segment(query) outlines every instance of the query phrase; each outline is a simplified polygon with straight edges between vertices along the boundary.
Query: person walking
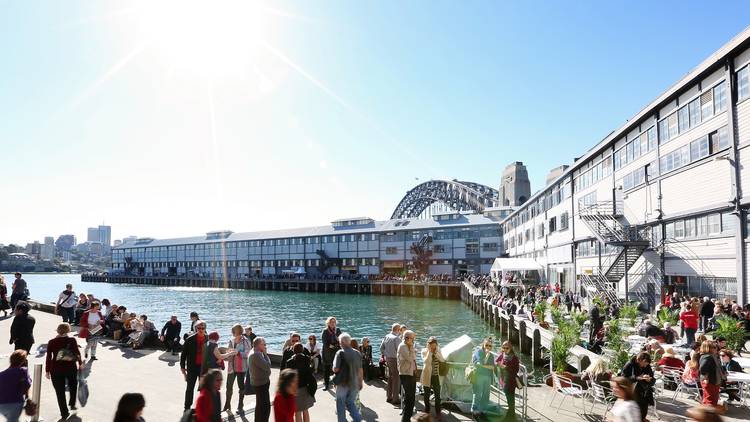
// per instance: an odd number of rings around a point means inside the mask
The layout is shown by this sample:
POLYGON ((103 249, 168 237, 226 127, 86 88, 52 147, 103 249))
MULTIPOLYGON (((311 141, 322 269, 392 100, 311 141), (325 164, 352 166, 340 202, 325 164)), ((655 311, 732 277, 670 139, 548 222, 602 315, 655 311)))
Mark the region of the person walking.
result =
POLYGON ((180 369, 186 382, 184 409, 186 410, 192 407, 196 382, 201 374, 201 369, 207 341, 207 337, 205 333, 206 327, 206 323, 199 319, 194 326, 196 333, 188 337, 185 341, 180 357, 180 369))
POLYGON ((15 316, 11 324, 9 344, 14 344, 14 349, 17 350, 21 349, 29 353, 34 342, 33 332, 35 324, 35 319, 29 315, 30 307, 25 301, 19 301, 14 308, 15 312, 15 316))
POLYGON ((624 377, 614 377, 610 383, 613 393, 617 398, 611 410, 614 417, 614 422, 642 422, 641 413, 639 407, 635 400, 634 395, 633 386, 630 380, 624 377))
POLYGON ((267 347, 265 339, 259 336, 253 342, 253 350, 248 359, 248 366, 250 374, 250 383, 254 388, 256 396, 256 403, 254 415, 254 422, 268 422, 270 415, 271 406, 269 393, 271 369, 271 361, 267 353, 266 347, 267 347))
POLYGON ((317 389, 317 382, 311 368, 311 362, 310 357, 306 355, 304 346, 300 343, 296 343, 291 347, 294 354, 286 363, 286 368, 292 369, 296 371, 298 375, 297 383, 298 387, 296 394, 296 419, 299 421, 310 422, 309 409, 314 405, 315 401, 314 395, 317 389))
POLYGON ((716 408, 719 400, 720 388, 725 380, 725 376, 722 370, 721 363, 717 355, 718 351, 716 345, 712 341, 706 340, 701 343, 700 350, 699 370, 700 382, 703 391, 702 398, 702 404, 716 408))
POLYGON ((400 405, 400 379, 398 375, 397 351, 401 342, 400 335, 400 324, 394 322, 391 332, 386 335, 382 341, 380 347, 381 356, 385 356, 386 365, 388 372, 388 382, 386 388, 387 402, 396 405, 400 405))
POLYGON ((77 301, 75 292, 73 290, 73 284, 66 284, 66 289, 60 293, 55 305, 55 314, 60 315, 63 321, 70 324, 74 323, 75 317, 75 308, 77 301))
POLYGON ((26 281, 22 278, 22 274, 20 272, 16 272, 14 282, 12 286, 12 292, 10 302, 11 309, 16 309, 16 305, 21 301, 24 301, 28 299, 28 287, 26 281))
POLYGON ((473 378, 471 381, 473 394, 471 408, 472 415, 476 417, 485 413, 488 408, 489 402, 490 385, 495 368, 494 361, 494 356, 491 351, 492 347, 492 339, 488 337, 482 343, 474 352, 472 356, 473 378))
POLYGON ((700 313, 700 328, 705 331, 707 330, 709 321, 714 315, 715 305, 706 295, 701 302, 700 313))
POLYGON ((409 422, 414 411, 416 388, 416 378, 417 366, 416 361, 415 334, 412 330, 408 330, 403 333, 403 341, 399 346, 397 351, 398 369, 400 381, 404 391, 404 397, 402 418, 402 422, 409 422))
POLYGON ((236 352, 234 356, 227 360, 226 400, 223 410, 230 411, 233 392, 233 385, 236 379, 239 397, 237 411, 240 415, 243 412, 244 404, 245 376, 247 359, 252 349, 251 343, 243 334, 243 327, 239 324, 235 324, 231 330, 233 337, 228 341, 227 348, 236 352))
POLYGON ((165 344, 167 352, 169 350, 174 357, 177 353, 180 343, 181 324, 176 315, 172 315, 169 321, 165 324, 160 333, 160 341, 165 344))
MULTIPOLYGON (((275 422, 294 422, 296 417, 299 422, 299 417, 295 415, 299 414, 295 398, 299 390, 299 377, 297 372, 293 369, 288 368, 281 371, 279 377, 273 404, 275 422)), ((303 349, 302 345, 298 343, 301 349, 303 349)), ((309 421, 309 417, 305 420, 309 421)))
POLYGON ((420 378, 420 382, 423 388, 423 395, 425 410, 426 413, 430 414, 430 394, 434 392, 435 412, 437 420, 441 420, 441 388, 439 372, 440 364, 445 364, 446 362, 440 350, 436 337, 430 337, 427 342, 427 347, 422 349, 422 358, 424 365, 420 378))
POLYGON ((322 357, 324 368, 324 391, 328 390, 330 386, 330 377, 332 372, 333 360, 340 347, 338 338, 341 334, 341 330, 336 326, 337 322, 336 317, 328 317, 326 320, 326 327, 322 332, 321 336, 322 346, 322 357))
POLYGON ((221 422, 221 407, 220 388, 223 382, 223 378, 221 370, 213 368, 206 372, 201 381, 199 391, 199 395, 196 401, 195 412, 195 418, 196 422, 221 422))
POLYGON ((5 370, 0 373, 0 415, 4 416, 7 422, 18 422, 23 411, 26 398, 28 398, 28 391, 31 385, 32 380, 28 372, 27 351, 20 349, 13 352, 10 356, 10 366, 5 370))
POLYGON ((341 333, 336 342, 342 347, 336 353, 333 360, 333 371, 336 375, 335 379, 336 389, 336 406, 338 422, 347 422, 346 411, 348 411, 354 422, 360 422, 362 419, 360 412, 356 404, 356 399, 360 391, 363 387, 363 376, 361 364, 361 355, 351 347, 351 336, 347 333, 341 333))
POLYGON ((631 359, 621 370, 620 376, 628 378, 634 385, 634 391, 633 389, 634 398, 640 410, 641 418, 645 420, 648 412, 648 407, 654 404, 653 387, 656 380, 651 365, 651 357, 649 352, 641 352, 631 359))
POLYGON ((113 422, 145 422, 142 416, 145 405, 145 399, 143 395, 139 393, 125 393, 119 400, 118 405, 113 422))
POLYGON ((520 360, 514 352, 512 342, 506 341, 501 344, 501 354, 496 358, 495 363, 500 369, 498 379, 500 388, 504 393, 508 407, 505 416, 504 421, 516 421, 515 402, 515 391, 517 387, 517 378, 520 366, 520 360))
POLYGON ((75 338, 69 336, 71 328, 69 323, 60 323, 57 328, 57 336, 48 341, 45 366, 46 372, 46 377, 51 380, 54 388, 61 417, 64 419, 69 416, 69 410, 75 410, 77 388, 78 384, 77 375, 83 364, 78 344, 75 338), (70 395, 69 402, 65 400, 66 382, 70 395))
POLYGON ((7 310, 12 308, 10 306, 7 295, 8 295, 8 289, 4 278, 0 273, 0 309, 3 313, 4 318, 8 316, 7 310))
POLYGON ((96 355, 97 341, 101 334, 105 321, 100 311, 100 306, 99 302, 93 302, 88 310, 84 312, 80 319, 79 324, 81 328, 78 336, 86 340, 86 345, 84 351, 85 358, 88 358, 89 352, 90 351, 92 361, 97 360, 96 355))
POLYGON ((684 329, 688 347, 692 347, 695 342, 695 334, 698 328, 698 324, 699 316, 695 309, 692 305, 688 305, 688 307, 686 311, 681 312, 679 318, 682 323, 684 329))

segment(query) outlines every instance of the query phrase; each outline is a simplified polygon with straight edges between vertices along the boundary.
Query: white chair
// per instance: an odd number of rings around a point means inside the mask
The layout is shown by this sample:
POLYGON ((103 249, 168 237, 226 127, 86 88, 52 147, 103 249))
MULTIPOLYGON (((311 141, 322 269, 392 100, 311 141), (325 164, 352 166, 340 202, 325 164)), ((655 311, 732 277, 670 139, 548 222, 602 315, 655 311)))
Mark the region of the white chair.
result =
POLYGON ((582 406, 585 411, 585 402, 584 400, 586 393, 580 386, 573 383, 572 380, 554 373, 551 375, 553 383, 553 388, 554 392, 549 404, 551 406, 557 394, 561 394, 563 397, 558 406, 558 410, 560 409, 566 397, 581 398, 582 406))
POLYGON ((682 370, 679 368, 665 366, 661 368, 663 388, 668 383, 675 385, 675 393, 672 400, 675 401, 677 394, 682 383, 682 370))
POLYGON ((592 404, 590 412, 594 413, 593 412, 595 405, 599 403, 604 405, 604 412, 602 415, 602 420, 606 420, 606 416, 616 400, 616 396, 613 395, 612 390, 606 387, 600 385, 594 382, 589 383, 589 395, 592 399, 592 404))

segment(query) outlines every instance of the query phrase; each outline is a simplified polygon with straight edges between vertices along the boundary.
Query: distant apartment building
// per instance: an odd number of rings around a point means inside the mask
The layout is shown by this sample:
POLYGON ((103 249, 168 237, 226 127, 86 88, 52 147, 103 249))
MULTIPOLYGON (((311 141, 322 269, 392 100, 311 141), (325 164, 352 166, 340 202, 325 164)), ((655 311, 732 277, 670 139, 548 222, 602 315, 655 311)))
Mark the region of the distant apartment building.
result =
POLYGON ((53 237, 45 237, 44 242, 41 246, 40 258, 44 260, 52 260, 55 256, 55 243, 53 237))
POLYGON ((750 184, 750 28, 725 45, 579 158, 502 222, 504 251, 508 256, 534 258, 545 267, 548 281, 561 283, 564 288, 609 292, 618 296, 645 299, 653 303, 673 292, 690 295, 734 298, 741 304, 748 303, 748 238, 750 195, 744 187, 750 184))

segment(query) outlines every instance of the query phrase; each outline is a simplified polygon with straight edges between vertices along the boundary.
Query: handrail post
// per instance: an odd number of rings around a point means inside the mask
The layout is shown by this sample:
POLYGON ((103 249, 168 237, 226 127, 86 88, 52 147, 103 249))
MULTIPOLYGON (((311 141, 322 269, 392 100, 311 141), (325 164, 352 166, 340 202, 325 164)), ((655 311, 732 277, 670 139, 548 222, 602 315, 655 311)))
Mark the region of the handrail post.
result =
POLYGON ((31 421, 33 422, 37 422, 41 420, 39 415, 41 408, 40 398, 41 394, 42 374, 42 364, 37 362, 34 366, 34 372, 32 384, 32 399, 37 405, 37 410, 36 414, 32 416, 31 421))

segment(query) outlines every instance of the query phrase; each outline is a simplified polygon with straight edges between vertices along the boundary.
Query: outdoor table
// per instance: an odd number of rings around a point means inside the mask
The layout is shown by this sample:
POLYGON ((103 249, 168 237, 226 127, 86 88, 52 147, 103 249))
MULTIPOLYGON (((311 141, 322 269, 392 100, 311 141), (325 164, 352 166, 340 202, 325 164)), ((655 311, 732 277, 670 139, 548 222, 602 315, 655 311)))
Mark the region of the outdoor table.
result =
POLYGON ((742 368, 746 369, 750 368, 750 358, 740 357, 734 357, 736 358, 732 358, 738 363, 739 363, 742 368))
POLYGON ((627 338, 627 340, 632 341, 637 341, 644 342, 648 339, 646 337, 638 335, 629 335, 627 338))
POLYGON ((731 372, 731 371, 727 373, 727 382, 735 382, 741 384, 740 393, 741 400, 740 404, 744 406, 745 402, 747 393, 747 384, 750 384, 750 374, 743 372, 731 372))

